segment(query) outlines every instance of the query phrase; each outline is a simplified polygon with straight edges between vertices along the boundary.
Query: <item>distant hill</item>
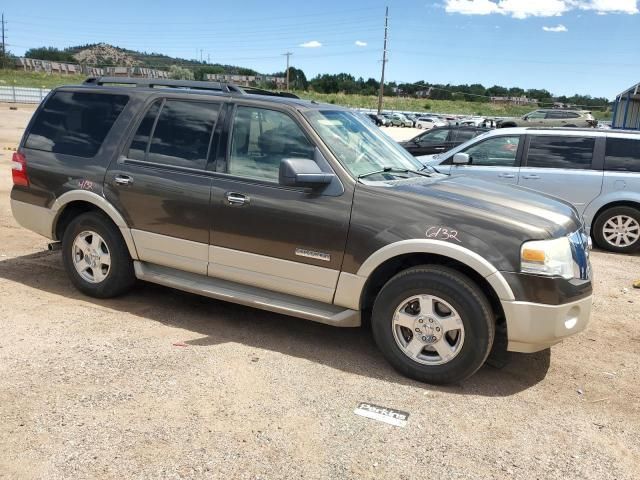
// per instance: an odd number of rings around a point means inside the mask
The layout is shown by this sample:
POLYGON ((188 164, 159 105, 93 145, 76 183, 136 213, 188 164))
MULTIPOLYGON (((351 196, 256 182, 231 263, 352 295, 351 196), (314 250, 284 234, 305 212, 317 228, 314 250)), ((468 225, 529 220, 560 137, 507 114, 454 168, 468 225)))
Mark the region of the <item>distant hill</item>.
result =
POLYGON ((154 68, 168 68, 172 65, 195 66, 201 66, 204 64, 197 61, 171 57, 163 54, 142 52, 125 49, 104 43, 93 44, 70 47, 64 50, 66 53, 71 54, 76 61, 80 63, 102 66, 138 66, 154 68))
POLYGON ((246 75, 254 75, 259 73, 252 69, 233 65, 219 64, 214 64, 170 56, 155 52, 149 53, 126 49, 104 43, 98 43, 69 47, 62 50, 51 47, 31 48, 25 53, 25 57, 43 60, 73 62, 101 67, 108 66, 136 66, 167 70, 173 65, 196 68, 202 73, 224 73, 246 75))

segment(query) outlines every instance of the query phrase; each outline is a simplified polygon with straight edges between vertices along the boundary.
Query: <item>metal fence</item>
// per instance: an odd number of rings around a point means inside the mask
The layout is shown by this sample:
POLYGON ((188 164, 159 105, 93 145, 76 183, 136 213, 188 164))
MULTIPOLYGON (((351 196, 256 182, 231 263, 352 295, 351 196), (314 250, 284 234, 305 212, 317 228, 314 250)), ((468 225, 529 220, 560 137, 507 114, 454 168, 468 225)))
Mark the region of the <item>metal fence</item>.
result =
POLYGON ((50 89, 9 86, 0 86, 0 102, 17 103, 27 103, 38 104, 43 100, 50 91, 50 89))

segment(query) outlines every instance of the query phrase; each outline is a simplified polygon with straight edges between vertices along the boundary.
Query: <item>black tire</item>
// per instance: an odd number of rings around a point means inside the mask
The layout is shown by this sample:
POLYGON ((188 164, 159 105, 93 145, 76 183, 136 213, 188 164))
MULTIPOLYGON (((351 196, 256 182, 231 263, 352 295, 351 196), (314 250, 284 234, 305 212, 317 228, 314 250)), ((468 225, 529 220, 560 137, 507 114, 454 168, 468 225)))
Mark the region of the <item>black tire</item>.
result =
POLYGON ((631 244, 621 247, 616 246, 608 242, 605 237, 603 229, 609 220, 617 216, 622 216, 632 218, 640 225, 640 210, 627 206, 616 206, 608 209, 599 214, 593 225, 592 232, 596 245, 602 249, 618 253, 632 253, 640 250, 640 237, 631 244))
POLYGON ((506 123, 501 123, 498 128, 510 128, 518 126, 513 122, 504 122, 506 123))
POLYGON ((495 335, 495 319, 490 305, 485 295, 469 278, 455 270, 440 266, 419 266, 400 272, 387 282, 379 293, 375 301, 372 314, 372 329, 375 341, 384 356, 394 368, 404 375, 413 379, 432 384, 444 384, 462 381, 477 371, 485 362, 491 350, 495 335), (464 327, 464 340, 457 355, 446 363, 439 365, 426 365, 412 359, 403 352, 394 337, 393 318, 396 310, 403 301, 414 295, 434 295, 448 303, 458 312, 464 327))
POLYGON ((63 262, 68 275, 76 288, 87 295, 98 298, 109 298, 124 294, 132 288, 136 280, 132 261, 125 243, 118 229, 108 217, 98 212, 88 212, 80 215, 71 221, 64 233, 62 243, 63 262), (92 283, 81 276, 74 266, 74 241, 81 233, 87 231, 95 232, 103 239, 109 253, 111 262, 105 278, 97 283, 92 283))
POLYGON ((422 129, 422 125, 420 124, 419 123, 416 127, 416 128, 421 129, 422 129))

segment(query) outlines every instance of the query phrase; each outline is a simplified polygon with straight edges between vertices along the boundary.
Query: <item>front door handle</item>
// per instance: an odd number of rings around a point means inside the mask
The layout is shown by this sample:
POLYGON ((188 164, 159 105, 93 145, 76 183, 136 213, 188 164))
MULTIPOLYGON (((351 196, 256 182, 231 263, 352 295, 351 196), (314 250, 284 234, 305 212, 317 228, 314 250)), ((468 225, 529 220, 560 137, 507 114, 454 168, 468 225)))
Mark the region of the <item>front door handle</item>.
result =
POLYGON ((128 175, 116 175, 114 179, 114 180, 117 185, 120 185, 124 186, 129 185, 133 183, 133 177, 132 177, 128 175))
POLYGON ((522 178, 525 179, 529 180, 530 179, 540 179, 540 176, 533 174, 529 174, 527 175, 523 175, 522 178))
POLYGON ((501 173, 497 175, 500 178, 511 179, 515 178, 515 174, 501 173))
POLYGON ((226 192, 225 197, 226 203, 231 206, 241 206, 246 205, 250 203, 250 198, 247 196, 239 193, 233 192, 226 192))

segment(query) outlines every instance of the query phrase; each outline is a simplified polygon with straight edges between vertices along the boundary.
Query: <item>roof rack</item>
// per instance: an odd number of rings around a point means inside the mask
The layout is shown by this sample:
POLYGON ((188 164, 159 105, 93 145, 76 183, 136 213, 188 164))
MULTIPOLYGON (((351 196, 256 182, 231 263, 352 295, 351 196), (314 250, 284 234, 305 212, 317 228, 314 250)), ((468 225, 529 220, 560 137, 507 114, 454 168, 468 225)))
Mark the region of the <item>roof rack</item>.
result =
POLYGON ((163 87, 213 91, 236 94, 251 94, 292 98, 300 98, 294 94, 287 92, 277 92, 251 87, 241 87, 235 84, 220 82, 178 80, 150 78, 112 77, 89 77, 82 83, 85 85, 93 85, 100 86, 112 84, 113 85, 135 85, 136 87, 149 88, 163 87))
POLYGON ((193 81, 149 78, 112 77, 88 77, 83 84, 88 85, 94 85, 101 86, 110 84, 131 85, 144 88, 166 87, 173 88, 184 88, 232 93, 243 93, 241 89, 236 85, 219 82, 193 81))

